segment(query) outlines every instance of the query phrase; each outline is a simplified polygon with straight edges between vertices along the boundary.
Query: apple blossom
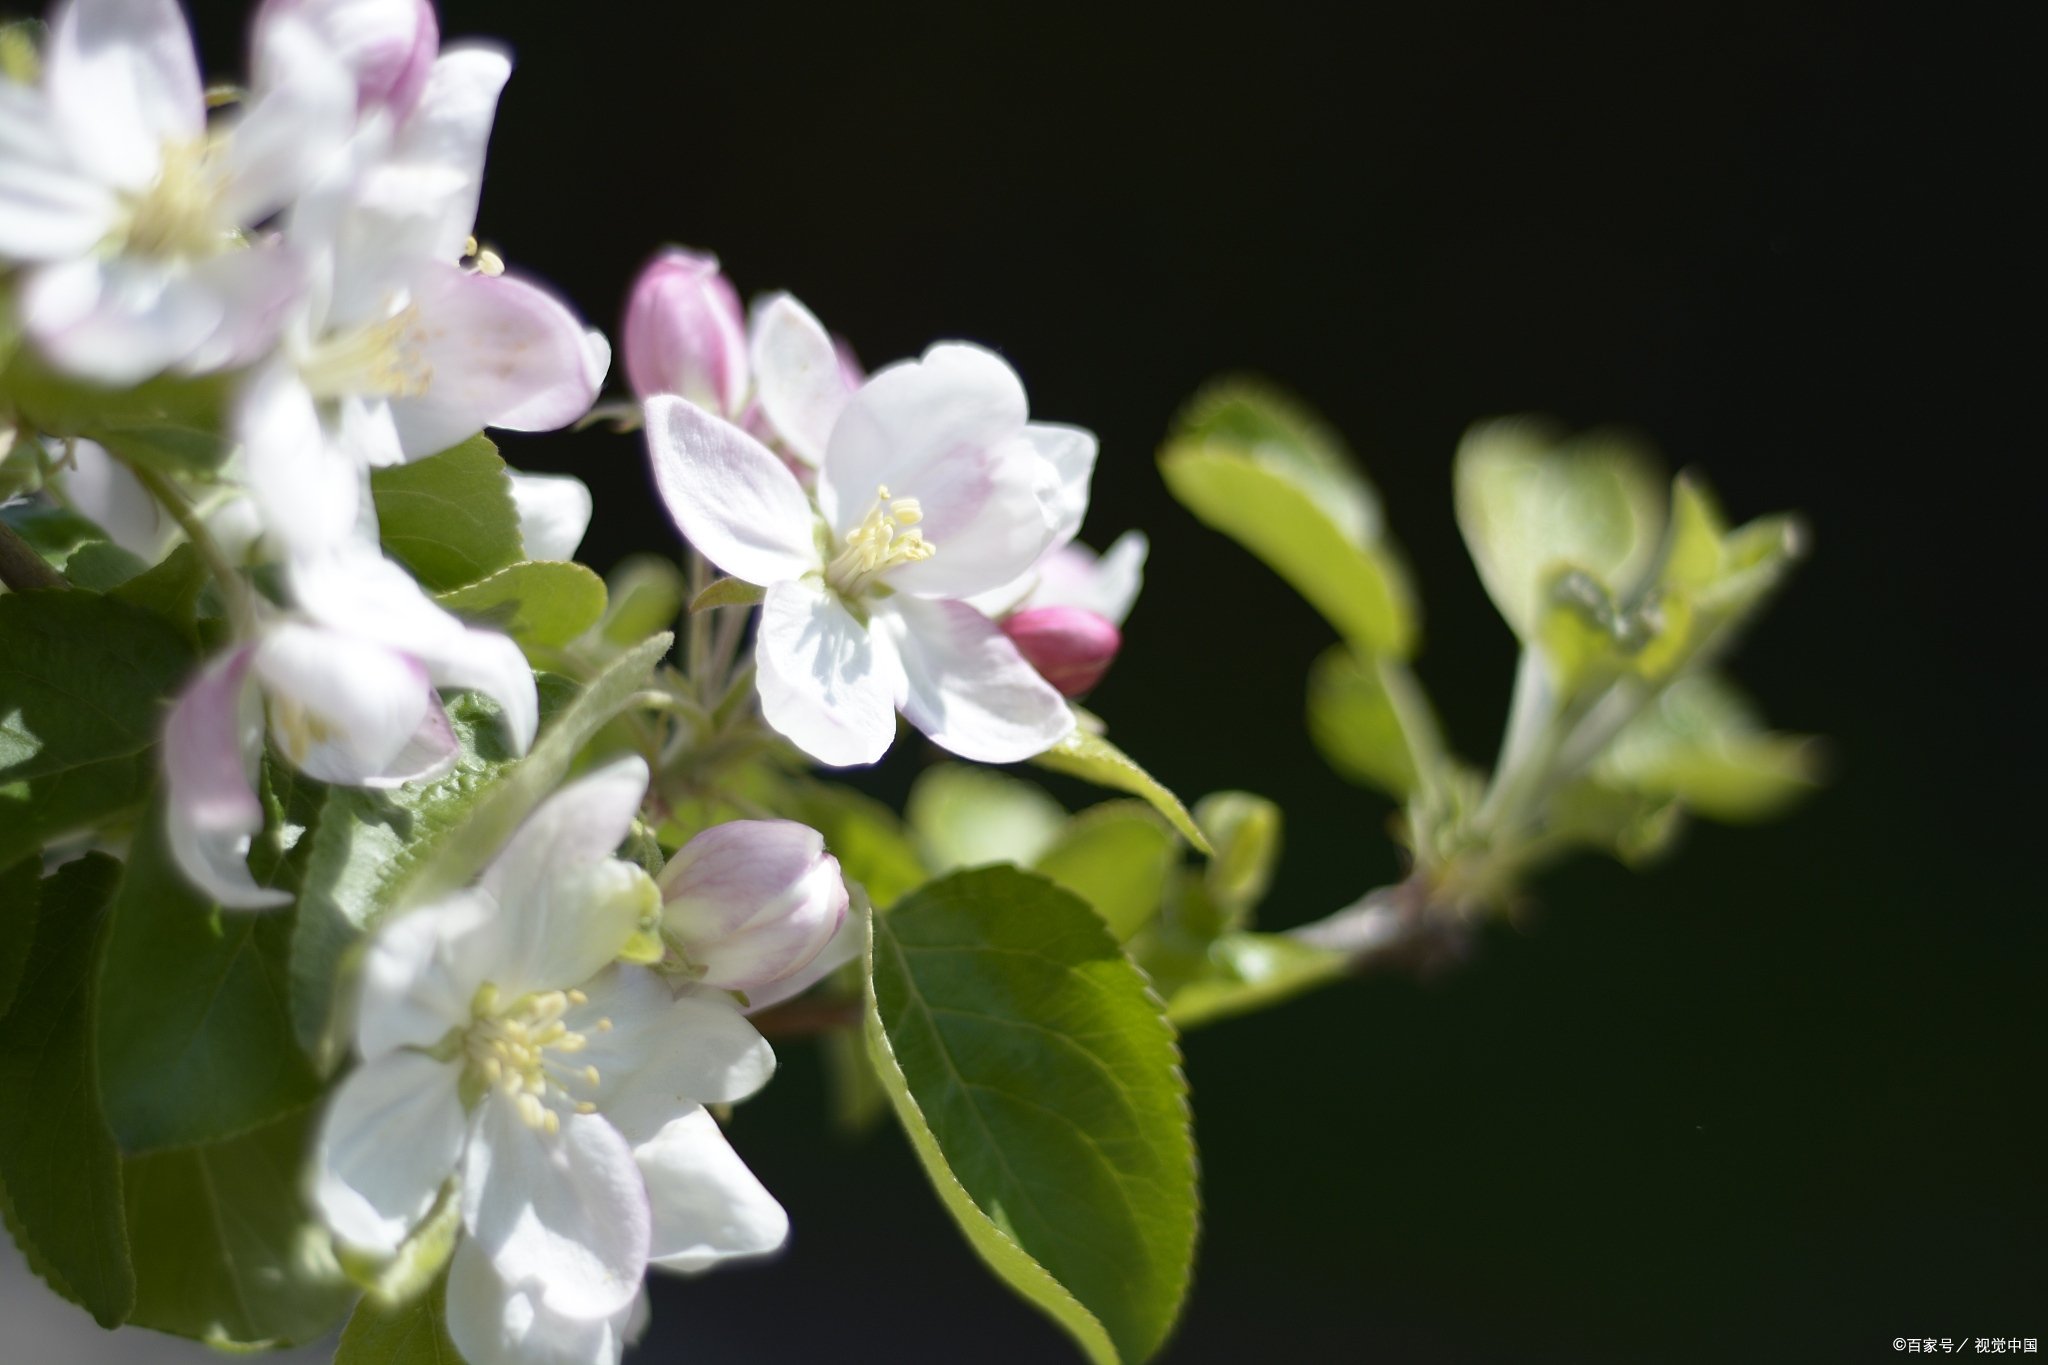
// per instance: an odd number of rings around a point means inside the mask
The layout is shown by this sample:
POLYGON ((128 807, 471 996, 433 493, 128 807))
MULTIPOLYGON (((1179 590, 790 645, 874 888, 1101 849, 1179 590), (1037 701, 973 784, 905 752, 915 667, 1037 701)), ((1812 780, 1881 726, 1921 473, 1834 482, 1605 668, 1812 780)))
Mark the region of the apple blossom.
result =
POLYGON ((833 338, 815 316, 789 293, 777 293, 757 302, 750 321, 749 352, 756 382, 756 419, 747 428, 810 469, 819 466, 835 423, 865 378, 848 345, 833 338))
POLYGON ((975 760, 1011 763, 1042 752, 1073 729, 1072 713, 994 624, 962 599, 1014 579, 1043 554, 1061 527, 1084 510, 1096 447, 1093 435, 1077 428, 1028 423, 1024 388, 1006 362, 977 346, 947 342, 878 373, 860 389, 833 425, 818 474, 815 507, 783 461, 746 433, 683 399, 659 395, 647 404, 647 433, 658 486, 678 527, 696 548, 728 574, 766 588, 755 653, 762 709, 769 724, 823 763, 840 766, 876 761, 892 741, 896 709, 943 747, 975 760))
POLYGON ((1060 540, 1032 569, 1013 582, 972 599, 975 606, 996 619, 1027 660, 1066 696, 1077 696, 1091 690, 1112 663, 1121 646, 1121 627, 1139 591, 1148 544, 1142 532, 1128 531, 1099 558, 1087 547, 1071 540, 1060 540))
POLYGON ((752 388, 745 323, 738 295, 713 255, 672 248, 663 251, 641 271, 630 297, 621 334, 626 372, 635 396, 643 401, 659 393, 677 394, 729 420, 739 420, 752 388))
POLYGON ((418 104, 439 47, 438 20, 431 0, 263 0, 255 16, 256 47, 263 48, 265 31, 273 24, 295 20, 312 28, 340 60, 356 82, 358 106, 366 110, 382 106, 402 119, 418 104))
POLYGON ((266 727, 276 751, 301 771, 323 782, 380 788, 441 775, 455 761, 456 741, 435 690, 439 686, 476 688, 499 702, 511 743, 523 753, 537 728, 538 700, 532 674, 516 644, 500 633, 469 628, 428 600, 404 570, 365 547, 350 547, 327 557, 291 563, 286 572, 299 609, 214 660, 175 702, 164 739, 170 845, 179 866, 193 882, 229 909, 264 909, 286 904, 290 896, 255 884, 244 860, 264 813, 253 785, 266 727))
POLYGON ((795 975, 817 958, 845 920, 848 898, 838 861, 825 851, 823 836, 805 825, 785 820, 738 820, 696 834, 663 868, 659 880, 664 901, 663 936, 689 975, 710 987, 751 993, 795 975))
POLYGON ((611 764, 563 788, 532 813, 474 886, 383 926, 363 963, 356 1041, 362 1064, 336 1089, 315 1147, 313 1193, 319 1212, 342 1244, 372 1255, 392 1255, 455 1179, 463 1232, 448 1279, 448 1330, 469 1361, 616 1362, 631 1323, 649 1265, 689 1271, 777 1248, 787 1236, 787 1216, 733 1152, 702 1105, 740 1100, 763 1085, 774 1068, 773 1052, 723 995, 691 989, 676 997, 653 970, 616 961, 659 906, 659 890, 639 867, 612 857, 637 814, 649 774, 635 756, 611 764))
POLYGON ((356 104, 351 76, 307 25, 287 18, 267 26, 255 61, 257 85, 248 108, 209 127, 202 79, 185 19, 175 0, 71 0, 54 11, 40 86, 0 79, 0 259, 28 266, 19 301, 22 326, 55 366, 86 379, 113 385, 131 384, 174 366, 196 371, 249 363, 274 341, 281 315, 300 287, 298 265, 273 243, 250 249, 250 230, 287 206, 324 170, 352 132, 356 104))
POLYGON ((589 489, 580 479, 566 475, 514 473, 508 474, 527 558, 539 560, 567 560, 573 557, 587 531, 595 507, 589 489))

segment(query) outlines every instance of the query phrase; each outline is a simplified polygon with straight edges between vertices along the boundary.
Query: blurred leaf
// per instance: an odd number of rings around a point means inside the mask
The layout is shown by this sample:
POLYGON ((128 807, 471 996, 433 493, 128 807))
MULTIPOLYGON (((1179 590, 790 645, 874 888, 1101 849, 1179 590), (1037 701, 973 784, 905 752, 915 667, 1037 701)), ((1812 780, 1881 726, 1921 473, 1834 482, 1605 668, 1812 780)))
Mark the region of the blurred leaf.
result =
POLYGON ((320 1081, 295 1039, 289 1007, 289 956, 296 914, 292 909, 260 913, 224 912, 188 883, 168 852, 161 796, 138 824, 126 877, 114 902, 101 975, 97 1037, 100 1083, 110 1125, 127 1155, 216 1141, 277 1119, 317 1098, 320 1081))
POLYGON ((101 540, 84 543, 68 557, 64 573, 75 586, 103 593, 119 587, 147 570, 151 566, 139 556, 109 541, 101 540))
POLYGON ((1392 700, 1374 664, 1341 643, 1326 650, 1312 665, 1308 680, 1307 715, 1309 732, 1319 751, 1335 770, 1351 781, 1376 788, 1399 800, 1406 800, 1418 781, 1418 768, 1392 700))
POLYGON ((25 542, 60 572, 66 567, 70 556, 86 543, 107 541, 107 533, 96 524, 68 507, 31 501, 0 508, 0 519, 13 528, 25 542))
POLYGON ((130 1158, 124 1164, 125 1207, 136 1280, 136 1299, 129 1323, 224 1346, 243 1348, 303 1343, 320 1337, 346 1315, 357 1293, 336 1264, 328 1237, 305 1206, 302 1176, 319 1110, 310 1107, 225 1142, 130 1158))
POLYGON ((829 852, 840 861, 844 876, 865 886, 873 906, 883 910, 927 880, 929 875, 902 820, 885 805, 853 789, 807 777, 789 778, 780 791, 777 809, 787 817, 811 826, 823 835, 829 852))
POLYGON ((124 582, 109 595, 155 613, 171 624, 195 650, 199 643, 197 628, 198 605, 209 580, 209 572, 203 559, 191 543, 181 543, 159 564, 124 582))
POLYGON ((1174 794, 1104 738, 1077 727, 1058 744, 1031 760, 1034 764, 1145 799, 1203 854, 1213 853, 1206 837, 1174 794))
POLYGON ((154 743, 166 701, 192 666, 191 650, 165 619, 127 602, 81 590, 0 595, 0 865, 7 865, 59 837, 112 820, 132 817, 146 798, 155 774, 154 743))
POLYGON ((608 577, 608 607, 598 630, 604 641, 616 646, 630 646, 660 630, 670 629, 680 616, 687 593, 687 583, 674 561, 655 555, 634 555, 618 563, 608 577))
POLYGON ((1458 522, 1486 588, 1501 613, 1525 644, 1538 635, 1552 586, 1566 571, 1581 570, 1616 598, 1632 598, 1650 568, 1664 528, 1663 493, 1653 458, 1617 434, 1596 431, 1565 440, 1549 425, 1526 417, 1474 424, 1459 446, 1454 473, 1458 522))
POLYGON ((578 563, 563 561, 526 561, 509 566, 477 582, 436 596, 436 602, 473 623, 506 632, 523 646, 561 647, 578 637, 600 621, 605 609, 605 585, 593 571, 578 563))
POLYGON ((131 420, 91 427, 85 434, 125 461, 176 476, 204 476, 218 469, 236 444, 214 429, 175 421, 131 420))
POLYGON ((1227 384, 1210 389, 1192 402, 1159 456, 1160 468, 1172 494, 1208 525, 1231 536, 1275 570, 1344 635, 1365 648, 1404 656, 1413 649, 1417 613, 1405 574, 1385 541, 1377 497, 1335 435, 1296 405, 1251 385, 1227 384))
POLYGON ((1146 983, 1086 905, 1041 877, 999 866, 963 871, 931 883, 873 921, 867 1025, 869 1050, 901 1120, 943 1201, 990 1268, 1067 1330, 1098 1365, 1146 1360, 1169 1334, 1188 1286, 1197 1215, 1194 1151, 1174 1037, 1146 983))
POLYGON ((1259 903, 1267 892, 1281 851, 1283 819, 1279 806, 1268 799, 1243 791, 1221 791, 1204 796, 1196 805, 1194 816, 1215 849, 1204 880, 1211 896, 1240 919, 1259 903))
POLYGON ((1183 1031, 1232 1016, 1264 1009, 1344 976, 1347 964, 1343 955, 1310 946, 1285 935, 1237 932, 1216 939, 1209 947, 1209 973, 1178 987, 1171 995, 1168 1016, 1183 1031))
POLYGON ((690 602, 689 609, 692 614, 719 607, 755 605, 765 600, 765 588, 730 577, 723 577, 713 581, 690 602))
POLYGON ((10 1008, 27 962, 34 938, 41 878, 41 860, 31 855, 0 871, 0 1020, 4 1020, 10 1008))
POLYGON ((1100 915, 1119 942, 1125 940, 1158 911, 1166 882, 1179 857, 1179 843, 1167 825, 1147 804, 1134 800, 1101 803, 1067 820, 1050 846, 1035 861, 1033 869, 1081 897, 1100 915))
POLYGON ((113 1328, 127 1316, 136 1290, 123 1225, 120 1156, 102 1111, 95 1070, 94 1021, 95 976, 111 898, 121 877, 121 864, 104 854, 91 853, 64 866, 41 884, 34 940, 12 1010, 0 1022, 0 1175, 10 1203, 10 1217, 31 1260, 59 1292, 84 1306, 103 1327, 113 1328))
POLYGON ((822 1034, 820 1040, 827 1079, 828 1098, 833 1126, 843 1135, 856 1138, 871 1130, 890 1109, 890 1096, 871 1061, 862 1032, 852 1028, 834 1028, 822 1034))
POLYGON ((367 1295, 357 1305, 342 1334, 333 1365, 466 1365, 448 1334, 446 1323, 446 1277, 445 1272, 426 1292, 400 1305, 386 1305, 367 1295))
POLYGON ((371 482, 384 549, 409 568, 429 592, 443 592, 471 584, 527 558, 507 467, 489 440, 480 434, 448 450, 410 463, 371 471, 371 482))
POLYGON ((1605 849, 1631 868, 1645 868, 1672 850, 1683 826, 1685 809, 1677 799, 1614 787, 1589 777, 1566 784, 1548 800, 1545 811, 1546 833, 1553 839, 1605 849))
POLYGON ((952 762, 933 765, 920 774, 911 789, 904 812, 925 866, 935 875, 965 867, 1005 861, 1029 867, 1056 837, 1068 814, 1043 787, 987 768, 952 762))
POLYGON ((212 434, 228 429, 228 408, 240 376, 223 372, 191 379, 167 374, 126 388, 110 388, 70 378, 51 369, 32 348, 21 348, 10 357, 0 385, 33 428, 60 439, 87 435, 116 450, 118 442, 137 452, 134 458, 173 474, 202 474, 212 471, 227 454, 228 444, 212 434))
POLYGON ((1701 816, 1733 824, 1770 819, 1816 787, 1818 780, 1817 744, 1811 738, 1766 732, 1745 699, 1725 680, 1704 672, 1678 680, 1615 738, 1595 772, 1601 782, 1655 797, 1676 798, 1701 816))

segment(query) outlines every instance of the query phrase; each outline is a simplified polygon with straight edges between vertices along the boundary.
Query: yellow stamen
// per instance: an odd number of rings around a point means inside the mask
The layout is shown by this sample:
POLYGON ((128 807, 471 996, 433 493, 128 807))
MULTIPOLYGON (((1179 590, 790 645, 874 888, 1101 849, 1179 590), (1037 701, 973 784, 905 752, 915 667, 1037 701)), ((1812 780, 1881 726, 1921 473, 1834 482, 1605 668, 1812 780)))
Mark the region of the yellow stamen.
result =
MULTIPOLYGON (((588 1002, 582 991, 549 991, 526 996, 501 1009, 498 988, 486 982, 473 996, 471 1026, 462 1034, 462 1045, 478 1089, 496 1089, 512 1101, 522 1121, 532 1128, 552 1134, 559 1132, 559 1110, 565 1106, 579 1113, 596 1112, 593 1104, 573 1098, 565 1087, 570 1081, 594 1089, 602 1082, 598 1069, 590 1064, 570 1070, 562 1058, 582 1051, 589 1045, 586 1035, 568 1028, 562 1018, 570 1008, 588 1002)), ((601 1032, 610 1028, 607 1018, 596 1025, 601 1032)))
POLYGON ((381 321, 338 330, 315 341, 297 360, 301 379, 316 398, 338 398, 348 396, 380 396, 390 398, 416 398, 424 396, 432 386, 433 369, 424 356, 418 324, 418 305, 409 305, 381 321))
POLYGON ((915 497, 892 498, 886 485, 878 486, 876 502, 861 523, 845 535, 845 547, 829 564, 824 572, 828 585, 845 597, 861 596, 876 578, 895 567, 928 559, 936 553, 936 547, 914 528, 922 519, 921 505, 915 497))

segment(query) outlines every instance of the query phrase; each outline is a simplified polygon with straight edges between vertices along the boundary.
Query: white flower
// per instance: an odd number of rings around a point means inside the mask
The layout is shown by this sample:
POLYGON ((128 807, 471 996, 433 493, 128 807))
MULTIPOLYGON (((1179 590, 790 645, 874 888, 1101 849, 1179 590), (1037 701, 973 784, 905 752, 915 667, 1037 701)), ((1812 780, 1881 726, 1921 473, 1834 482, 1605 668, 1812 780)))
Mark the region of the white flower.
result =
POLYGON ((531 671, 517 645, 501 633, 471 629, 428 600, 405 571, 366 548, 289 565, 288 580, 299 609, 211 663, 173 705, 164 740, 170 848, 184 873, 227 909, 264 909, 286 904, 290 896, 255 884, 244 858, 265 817, 254 787, 266 725, 276 749, 301 771, 324 782, 381 788, 441 775, 452 765, 458 747, 435 688, 474 688, 498 701, 511 742, 523 753, 538 726, 538 699, 531 671))
POLYGON ((645 763, 629 757, 569 785, 536 809, 473 888, 390 923, 376 935, 364 964, 357 1041, 362 1063, 335 1092, 314 1154, 314 1198, 341 1242, 371 1254, 392 1254, 430 1210, 450 1177, 457 1179, 464 1240, 449 1275, 449 1331, 470 1362, 616 1362, 649 1264, 687 1271, 779 1247, 788 1232, 786 1214, 737 1158, 702 1105, 743 1099, 767 1081, 775 1062, 768 1046, 726 998, 690 992, 676 999, 653 970, 614 961, 658 906, 658 890, 639 868, 609 856, 627 834, 647 784, 645 763))
POLYGON ((752 993, 794 976, 814 961, 842 926, 849 901, 837 860, 826 852, 822 835, 807 826, 787 820, 740 820, 713 827, 696 835, 663 867, 659 880, 663 898, 663 934, 687 973, 707 986, 752 993))
POLYGON ((1089 432, 1028 421, 1023 387, 1007 363, 979 347, 949 342, 876 373, 833 423, 818 472, 815 509, 794 474, 756 439, 681 398, 659 395, 646 403, 648 439, 658 486, 676 523, 691 543, 727 573, 767 588, 755 648, 762 713, 771 725, 821 762, 839 766, 876 761, 891 743, 897 709, 938 744, 973 760, 1011 763, 1042 752, 1072 730, 1073 716, 991 621, 961 600, 1009 581, 1039 559, 1061 528, 1084 511, 1097 443, 1089 432))
POLYGON ((747 428, 811 469, 822 462, 832 429, 865 378, 849 347, 833 338, 809 310, 790 294, 778 293, 758 301, 750 316, 748 346, 755 387, 755 408, 747 428))
POLYGON ((249 250, 249 230, 287 206, 324 169, 354 126, 354 81, 304 23, 282 21, 269 26, 255 61, 256 91, 247 109, 209 129, 203 83, 183 15, 174 0, 72 0, 55 12, 39 88, 0 79, 0 258, 30 266, 19 298, 23 326, 54 364, 80 377, 115 385, 131 384, 175 365, 193 371, 249 363, 273 342, 282 313, 299 287, 298 265, 272 245, 249 250))
POLYGON ((972 599, 973 605, 992 617, 1050 607, 1069 607, 1088 611, 1119 627, 1125 622, 1142 586, 1142 574, 1149 547, 1145 533, 1133 530, 1123 533, 1099 558, 1088 546, 1063 538, 1035 565, 1016 580, 972 599))

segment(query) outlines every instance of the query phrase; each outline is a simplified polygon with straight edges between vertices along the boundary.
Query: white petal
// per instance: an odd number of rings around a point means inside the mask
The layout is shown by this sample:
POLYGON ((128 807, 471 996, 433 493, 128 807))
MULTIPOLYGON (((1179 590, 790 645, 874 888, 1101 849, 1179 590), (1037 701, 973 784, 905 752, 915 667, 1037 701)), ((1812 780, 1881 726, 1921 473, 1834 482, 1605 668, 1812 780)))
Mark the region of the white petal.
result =
POLYGON ((482 876, 480 884, 500 895, 510 895, 554 870, 607 860, 627 837, 647 789, 649 774, 645 761, 636 755, 618 759, 569 783, 539 804, 528 816, 513 839, 482 876))
POLYGON ((1054 543, 1068 542, 1078 533, 1088 508, 1090 484, 1099 445, 1093 433, 1081 428, 1056 424, 1032 423, 1025 426, 1023 435, 1052 469, 1055 479, 1048 491, 1047 509, 1054 526, 1054 543))
POLYGON ((346 395, 338 401, 339 425, 332 435, 332 444, 359 469, 370 470, 395 466, 405 462, 405 454, 388 399, 377 396, 346 395))
POLYGON ((22 315, 26 330, 55 367, 79 377, 113 386, 134 385, 189 357, 210 339, 227 319, 227 304, 209 278, 183 265, 123 257, 90 257, 38 270, 29 275, 22 297, 22 315))
POLYGON ((73 0, 56 14, 45 56, 45 88, 67 143, 79 161, 107 183, 133 191, 145 190, 159 170, 161 146, 167 141, 194 141, 205 132, 205 103, 197 60, 183 14, 176 0, 73 0))
POLYGON ((249 674, 253 651, 243 647, 220 657, 194 680, 176 702, 166 724, 163 753, 170 798, 166 806, 168 843, 182 872, 226 909, 269 909, 291 902, 289 894, 257 886, 245 862, 251 839, 263 826, 264 814, 253 785, 253 772, 262 748, 262 715, 249 674))
POLYGON ((761 611, 756 644, 757 682, 765 719, 775 729, 820 762, 833 767, 876 762, 886 752, 895 735, 894 711, 902 686, 902 669, 890 640, 856 621, 836 596, 809 579, 771 583, 761 611))
POLYGON ((227 150, 226 181, 220 210, 231 222, 254 225, 287 205, 319 175, 353 129, 356 111, 356 87, 352 74, 308 25, 288 16, 259 27, 260 94, 233 125, 227 150))
POLYGON ((358 1052, 373 1059, 401 1048, 432 1048, 453 1029, 470 1023, 475 992, 491 977, 502 955, 503 927, 494 897, 473 887, 389 921, 379 929, 363 959, 356 1034, 358 1052))
MULTIPOLYGON (((738 1101, 754 1093, 769 1081, 776 1065, 773 1050, 723 993, 686 993, 669 1002, 657 1017, 636 1021, 637 1042, 631 1045, 643 1058, 640 1067, 615 1079, 604 1076, 597 1101, 611 1121, 630 1134, 649 1135, 694 1105, 738 1101)), ((602 1007, 613 1012, 617 1028, 626 1027, 617 1015, 621 1005, 615 1000, 602 1007)), ((615 1068, 630 1064, 632 1058, 622 1056, 610 1061, 615 1068)), ((598 1009, 599 997, 593 993, 586 1015, 598 1009)), ((621 989, 633 983, 621 980, 621 989)))
POLYGON ((590 490, 580 479, 565 475, 539 475, 513 472, 510 476, 526 557, 537 560, 572 560, 587 531, 594 510, 590 490))
POLYGON ((378 1254, 391 1254, 431 1208, 441 1186, 455 1167, 464 1145, 467 1122, 458 1095, 460 1064, 439 1062, 418 1052, 401 1051, 370 1059, 344 1080, 330 1101, 314 1154, 313 1193, 324 1220, 342 1242, 378 1254))
POLYGON ((364 784, 371 787, 395 787, 406 783, 437 780, 452 770, 459 756, 460 747, 439 696, 430 692, 427 699, 427 708, 420 725, 406 745, 380 773, 364 784))
POLYGON ((315 554, 350 542, 355 535, 363 494, 363 474, 349 456, 329 443, 313 399, 292 367, 281 361, 263 368, 250 380, 237 406, 236 428, 242 442, 244 478, 269 533, 281 548, 296 556, 315 554))
POLYGON ((822 462, 833 426, 851 398, 831 337, 816 317, 790 294, 778 294, 761 307, 752 320, 751 355, 760 405, 786 447, 813 468, 822 462))
POLYGON ((419 104, 400 131, 392 156, 401 163, 443 170, 456 188, 446 195, 438 213, 439 226, 431 248, 432 258, 452 263, 459 258, 467 237, 473 232, 487 148, 500 93, 512 70, 509 58, 498 50, 472 45, 446 49, 434 63, 419 104))
POLYGON ((699 1271, 727 1258, 760 1255, 776 1250, 788 1239, 789 1217, 732 1148, 709 1113, 698 1107, 668 1123, 650 1138, 635 1145, 634 1154, 645 1181, 652 1212, 651 1263, 682 1272, 699 1271))
POLYGON ((1018 653, 1014 644, 991 622, 961 602, 933 602, 899 596, 876 611, 876 628, 881 629, 885 615, 894 618, 906 685, 903 714, 937 744, 965 758, 988 763, 1018 762, 1045 751, 1074 728, 1073 715, 1061 697, 1018 653))
POLYGON ((51 113, 39 90, 0 79, 0 256, 16 261, 57 261, 90 251, 115 225, 119 202, 108 188, 73 164, 60 142, 51 113))
POLYGON ((795 579, 822 566, 815 537, 816 519, 795 476, 774 453, 735 426, 674 395, 657 395, 646 403, 646 436, 657 486, 674 523, 692 545, 728 574, 762 586, 795 579))
POLYGON ((113 458, 98 443, 81 439, 71 449, 71 467, 63 476, 64 496, 83 514, 109 533, 115 543, 151 563, 157 562, 177 534, 177 527, 126 465, 113 458))
POLYGON ((221 317, 214 330, 176 362, 183 373, 198 374, 250 366, 274 350, 291 310, 306 291, 306 268, 293 252, 273 242, 246 249, 235 249, 191 265, 191 288, 205 291, 217 302, 221 317))
POLYGON ((297 768, 323 782, 363 786, 382 775, 406 748, 425 719, 432 693, 426 669, 413 659, 363 640, 289 621, 271 628, 257 649, 254 666, 268 693, 273 743, 297 768))
POLYGON ((1048 564, 1039 595, 1045 605, 1070 605, 1095 612, 1119 626, 1123 624, 1142 586, 1143 567, 1150 547, 1145 534, 1134 530, 1123 533, 1093 565, 1087 580, 1069 584, 1066 565, 1048 564))
POLYGON ((446 1292, 446 1318, 449 1335, 467 1365, 618 1365, 624 1344, 635 1338, 634 1324, 646 1314, 644 1289, 628 1306, 608 1316, 593 1318, 570 1317, 547 1308, 537 1288, 518 1288, 506 1282, 472 1238, 460 1240, 449 1269, 446 1292))
POLYGON ((802 993, 845 964, 860 957, 865 949, 868 910, 860 907, 850 907, 830 941, 806 967, 788 977, 764 987, 748 990, 745 1014, 754 1014, 802 993))
POLYGON ((391 408, 408 458, 437 454, 487 426, 536 432, 566 426, 587 411, 596 394, 586 328, 569 309, 547 292, 519 278, 466 272, 452 264, 433 263, 415 278, 412 299, 420 314, 412 333, 431 380, 424 396, 394 400, 391 408))
POLYGON ((583 1318, 603 1317, 630 1307, 644 1274, 650 1234, 650 1215, 644 1185, 627 1141, 603 1117, 573 1113, 562 1115, 558 1134, 531 1127, 520 1117, 518 1106, 494 1089, 478 1104, 464 1158, 462 1199, 465 1224, 502 1278, 537 1290, 538 1301, 555 1312, 583 1318))

